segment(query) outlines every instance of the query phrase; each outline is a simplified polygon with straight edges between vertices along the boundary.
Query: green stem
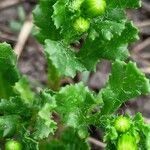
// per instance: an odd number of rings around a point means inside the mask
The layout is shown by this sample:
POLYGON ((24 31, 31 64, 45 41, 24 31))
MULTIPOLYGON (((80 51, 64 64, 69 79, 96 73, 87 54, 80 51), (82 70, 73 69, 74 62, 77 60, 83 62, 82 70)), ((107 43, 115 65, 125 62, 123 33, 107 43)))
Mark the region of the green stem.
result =
POLYGON ((48 87, 53 90, 56 91, 57 91, 61 88, 60 87, 61 78, 56 69, 51 63, 52 62, 48 62, 48 87))
POLYGON ((7 98, 7 96, 6 92, 4 88, 5 84, 3 80, 2 74, 0 72, 0 98, 7 98))

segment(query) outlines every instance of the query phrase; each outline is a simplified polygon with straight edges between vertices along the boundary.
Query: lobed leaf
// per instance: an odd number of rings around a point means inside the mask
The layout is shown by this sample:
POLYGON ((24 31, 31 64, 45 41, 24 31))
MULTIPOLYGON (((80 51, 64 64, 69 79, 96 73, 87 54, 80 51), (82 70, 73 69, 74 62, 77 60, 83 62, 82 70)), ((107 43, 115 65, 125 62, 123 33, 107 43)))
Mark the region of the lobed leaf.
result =
MULTIPOLYGON (((79 17, 80 17, 80 13, 79 10, 75 12, 71 12, 74 10, 70 10, 70 5, 71 1, 67 0, 61 1, 63 0, 58 0, 53 6, 53 11, 54 9, 53 13, 52 18, 57 29, 60 29, 60 33, 61 37, 65 42, 69 44, 76 41, 77 39, 79 40, 82 34, 80 34, 74 30, 73 25, 74 21, 79 17)), ((78 1, 77 3, 79 3, 78 1)))
POLYGON ((46 40, 45 42, 46 46, 45 47, 45 52, 49 63, 50 62, 51 62, 53 66, 57 69, 59 75, 62 76, 69 76, 74 77, 76 75, 76 71, 84 71, 85 69, 84 67, 76 57, 71 48, 66 45, 63 43, 59 41, 46 40))
POLYGON ((100 101, 94 96, 92 92, 89 91, 87 87, 86 87, 81 83, 78 84, 67 86, 63 88, 56 94, 55 98, 57 103, 57 107, 56 110, 61 116, 63 122, 67 125, 77 130, 81 138, 83 138, 87 137, 88 133, 89 118, 90 118, 92 112, 95 107, 100 101))
POLYGON ((100 93, 104 102, 104 105, 102 109, 102 114, 107 114, 112 113, 118 109, 121 105, 123 103, 130 99, 131 99, 142 94, 146 95, 147 94, 150 92, 150 85, 149 81, 145 76, 137 67, 135 64, 135 63, 130 62, 127 64, 118 60, 117 61, 113 63, 112 69, 112 73, 109 78, 107 85, 104 89, 100 91, 100 93))
POLYGON ((78 56, 80 60, 88 70, 92 70, 93 68, 100 59, 114 60, 119 59, 119 60, 123 60, 127 59, 129 55, 128 48, 128 43, 131 43, 138 39, 138 32, 131 22, 127 22, 124 27, 123 26, 119 28, 121 29, 118 35, 112 34, 112 31, 110 30, 104 31, 109 32, 109 37, 106 37, 110 39, 111 40, 106 40, 102 38, 100 33, 96 32, 97 36, 93 41, 91 38, 88 38, 77 56, 78 56))
POLYGON ((18 120, 18 116, 14 115, 7 115, 3 116, 0 116, 0 138, 13 136, 16 131, 18 122, 20 122, 18 120))
POLYGON ((0 43, 0 65, 1 63, 0 68, 0 98, 9 98, 11 96, 15 95, 13 91, 12 85, 13 87, 14 85, 19 79, 19 75, 18 71, 16 67, 17 67, 17 59, 15 54, 12 49, 10 45, 6 43, 0 43))
POLYGON ((38 28, 37 30, 37 34, 36 32, 35 35, 39 41, 39 43, 40 41, 43 45, 45 40, 46 39, 58 40, 60 38, 59 34, 59 30, 57 30, 53 22, 51 17, 53 13, 52 5, 53 6, 55 2, 55 0, 40 0, 39 3, 39 5, 37 5, 33 12, 34 22, 38 28))
POLYGON ((65 129, 61 135, 60 139, 54 139, 47 143, 44 143, 44 145, 41 145, 41 149, 45 150, 49 149, 50 150, 61 150, 59 149, 64 150, 90 150, 90 148, 88 142, 85 140, 80 138, 78 134, 73 130, 75 129, 69 128, 67 129, 65 129))
POLYGON ((16 115, 19 115, 26 118, 26 117, 28 118, 31 114, 31 108, 26 104, 24 102, 21 98, 17 97, 13 97, 9 99, 1 99, 0 102, 0 114, 3 115, 3 114, 8 115, 14 115, 12 114, 16 115))
POLYGON ((111 7, 116 8, 139 8, 141 5, 141 0, 106 0, 107 4, 111 7))
POLYGON ((41 108, 40 108, 36 117, 36 122, 34 128, 35 131, 34 131, 33 135, 32 135, 34 139, 39 140, 45 138, 47 138, 51 132, 51 134, 53 134, 57 127, 57 123, 53 120, 52 111, 53 113, 55 106, 56 108, 56 104, 54 100, 51 96, 51 95, 46 93, 46 91, 43 91, 42 96, 43 94, 43 101, 45 101, 41 108))
POLYGON ((25 77, 23 77, 15 84, 14 88, 19 95, 20 95, 21 99, 22 99, 27 103, 31 105, 33 103, 34 99, 34 93, 32 91, 28 80, 27 77, 23 76, 25 77))
MULTIPOLYGON (((51 47, 51 51, 48 49, 49 56, 49 59, 48 63, 52 70, 48 69, 50 74, 53 70, 59 79, 63 76, 69 76, 73 77, 77 71, 89 70, 90 71, 94 69, 98 61, 102 59, 113 60, 118 59, 123 60, 127 59, 129 55, 128 48, 128 44, 133 42, 138 39, 138 32, 132 23, 127 21, 126 15, 124 10, 127 8, 135 8, 139 6, 139 0, 125 1, 107 0, 107 7, 105 13, 98 17, 94 18, 90 18, 82 12, 80 7, 83 1, 79 1, 77 0, 73 1, 65 0, 51 1, 47 0, 43 1, 41 0, 39 6, 35 9, 34 13, 35 23, 40 29, 41 35, 39 33, 39 38, 42 38, 43 44, 46 39, 45 46, 46 44, 46 52, 53 40, 53 47, 51 47), (90 22, 90 29, 85 33, 80 33, 74 29, 73 25, 76 19, 82 16, 90 22), (68 46, 72 43, 77 43, 80 39, 84 39, 83 46, 77 54, 68 46), (53 55, 54 58, 50 57, 52 53, 52 48, 55 49, 55 56, 53 52, 53 55), (59 45, 54 48, 54 41, 56 45, 59 45), (49 9, 50 6, 54 9, 49 9), (51 30, 55 32, 50 33, 51 30), (46 17, 49 21, 45 20, 46 17), (56 37, 52 37, 53 34, 56 37), (74 6, 74 9, 71 8, 74 6), (70 73, 67 72, 70 70, 70 73), (67 68, 66 63, 68 66, 67 68)), ((57 82, 55 77, 49 76, 50 81, 51 80, 50 84, 54 87, 55 82, 52 82, 52 78, 57 82)))

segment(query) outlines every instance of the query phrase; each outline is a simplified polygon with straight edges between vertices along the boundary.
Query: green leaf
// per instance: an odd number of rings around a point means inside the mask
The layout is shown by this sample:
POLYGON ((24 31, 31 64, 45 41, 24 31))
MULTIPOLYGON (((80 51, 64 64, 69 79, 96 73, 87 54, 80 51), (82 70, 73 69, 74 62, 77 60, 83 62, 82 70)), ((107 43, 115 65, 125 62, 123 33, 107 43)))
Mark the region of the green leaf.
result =
POLYGON ((14 88, 18 93, 20 96, 26 103, 31 104, 32 104, 32 103, 34 99, 34 94, 31 89, 29 83, 28 79, 26 77, 22 77, 15 85, 14 88))
POLYGON ((13 136, 17 128, 18 118, 18 116, 14 115, 7 115, 3 116, 0 116, 0 138, 4 137, 8 137, 13 136))
POLYGON ((46 103, 44 104, 43 105, 40 109, 37 116, 36 123, 34 128, 35 130, 33 134, 34 139, 39 139, 37 140, 41 139, 46 138, 48 137, 50 133, 53 134, 57 127, 57 123, 53 120, 52 111, 53 113, 55 106, 56 108, 56 104, 54 100, 51 96, 44 92, 43 95, 46 103), (46 102, 47 101, 49 102, 46 102))
POLYGON ((78 34, 72 27, 73 22, 75 18, 75 17, 79 16, 78 12, 77 15, 73 15, 69 9, 69 5, 67 5, 67 1, 57 1, 57 2, 53 0, 40 0, 40 2, 37 6, 33 12, 34 20, 35 25, 38 27, 37 31, 35 34, 35 35, 39 41, 43 44, 46 39, 57 40, 65 39, 65 41, 69 43, 69 42, 74 41, 78 38, 79 40, 79 36, 78 34), (62 27, 63 25, 63 28, 59 28, 62 27))
MULTIPOLYGON (((107 9, 104 15, 99 18, 95 18, 98 19, 103 18, 103 20, 113 21, 116 22, 120 23, 124 21, 127 21, 126 13, 123 9, 119 8, 118 7, 114 9, 115 8, 111 8, 107 7, 107 9)), ((110 29, 109 27, 108 31, 110 29)))
POLYGON ((30 132, 31 131, 26 130, 24 127, 20 129, 19 132, 19 136, 24 149, 27 150, 39 150, 39 143, 35 140, 32 138, 31 139, 30 132))
POLYGON ((70 11, 75 12, 75 11, 79 11, 81 6, 84 1, 85 0, 71 0, 73 1, 69 1, 69 6, 68 6, 70 11))
POLYGON ((50 59, 48 59, 48 74, 47 72, 48 80, 48 87, 51 89, 55 91, 59 90, 61 81, 61 75, 59 74, 59 70, 56 68, 55 67, 50 59))
POLYGON ((53 22, 54 20, 54 25, 55 25, 57 29, 61 27, 66 21, 68 19, 67 16, 66 12, 67 12, 66 8, 65 4, 66 6, 66 0, 63 1, 59 0, 53 5, 53 9, 54 11, 52 16, 53 22))
MULTIPOLYGON (((127 58, 129 55, 127 47, 128 47, 128 44, 133 42, 137 40, 138 38, 138 31, 134 26, 132 23, 128 22, 127 21, 125 28, 120 36, 117 36, 110 41, 111 42, 105 43, 102 45, 103 50, 102 55, 101 53, 102 58, 110 60, 120 59, 121 60, 127 59, 127 58)), ((101 47, 100 48, 101 50, 101 47)))
POLYGON ((119 8, 139 8, 141 5, 141 0, 116 0, 118 1, 114 0, 106 0, 106 1, 108 5, 108 7, 119 8))
POLYGON ((66 46, 65 44, 59 41, 46 40, 45 42, 46 46, 45 47, 45 51, 47 58, 57 70, 59 75, 62 76, 69 76, 73 77, 75 76, 77 71, 84 71, 85 69, 84 67, 75 56, 75 55, 71 47, 66 46))
POLYGON ((61 139, 65 145, 66 149, 67 150, 71 150, 69 149, 74 150, 89 150, 90 148, 89 149, 89 145, 87 141, 88 140, 82 139, 78 136, 78 134, 73 130, 75 129, 69 128, 67 129, 62 133, 61 138, 61 139))
POLYGON ((145 141, 146 149, 149 150, 150 150, 150 129, 146 136, 146 143, 145 141))
POLYGON ((103 36, 103 38, 110 41, 112 38, 118 35, 120 36, 122 32, 125 28, 125 21, 119 22, 106 20, 102 21, 100 21, 99 20, 95 22, 93 26, 95 27, 93 28, 97 31, 100 31, 102 36, 103 36))
POLYGON ((47 150, 61 150, 59 149, 64 150, 90 150, 90 148, 88 142, 85 140, 80 138, 76 132, 75 133, 74 129, 71 128, 65 129, 65 132, 64 130, 60 138, 61 139, 56 139, 52 140, 48 143, 45 144, 44 142, 44 145, 40 148, 44 150, 45 150, 49 149, 47 150))
POLYGON ((45 141, 42 143, 40 143, 40 149, 45 150, 61 150, 59 149, 63 150, 66 150, 65 147, 64 143, 61 143, 63 142, 57 139, 54 139, 52 140, 51 141, 46 143, 45 141))
POLYGON ((16 82, 17 82, 19 78, 19 74, 17 69, 16 66, 17 61, 16 56, 13 51, 10 45, 6 43, 0 43, 0 65, 1 63, 0 68, 0 98, 9 98, 9 97, 14 95, 13 89, 12 87, 15 83, 16 82))
POLYGON ((78 84, 67 86, 63 88, 56 94, 55 98, 57 103, 57 107, 56 110, 61 116, 62 121, 69 126, 75 128, 78 132, 78 133, 82 139, 83 138, 87 137, 88 133, 89 117, 90 119, 91 113, 92 111, 99 102, 99 100, 94 96, 92 92, 89 91, 87 87, 86 87, 81 83, 79 84, 78 84))
POLYGON ((135 122, 135 126, 138 126, 136 127, 143 129, 140 127, 142 127, 144 123, 144 119, 141 113, 138 113, 134 116, 133 121, 135 122))
MULTIPOLYGON (((80 71, 87 70, 92 71, 95 67, 97 62, 102 59, 114 60, 117 59, 123 60, 127 59, 129 55, 128 48, 128 44, 133 42, 138 39, 137 29, 133 25, 133 24, 127 21, 126 15, 124 9, 129 6, 131 7, 138 6, 139 1, 134 1, 125 3, 125 1, 120 1, 116 4, 115 0, 111 1, 107 0, 108 5, 105 13, 97 18, 88 18, 88 16, 83 15, 80 9, 80 5, 82 4, 82 0, 80 2, 78 1, 61 0, 49 2, 49 0, 45 1, 40 1, 40 6, 41 13, 48 13, 51 21, 52 18, 52 22, 50 21, 57 29, 51 34, 49 34, 47 30, 46 33, 37 37, 44 39, 49 39, 52 41, 62 41, 68 45, 63 48, 68 53, 67 49, 70 44, 80 40, 80 39, 85 38, 85 41, 80 51, 76 56, 81 62, 80 68, 84 68, 79 70, 80 71), (90 22, 90 29, 88 34, 77 33, 73 27, 73 23, 74 25, 76 19, 81 16, 86 19, 90 22), (44 38, 47 33, 50 35, 56 35, 59 33, 59 38, 55 38, 48 36, 44 38), (51 10, 48 8, 52 6, 51 13, 45 10, 51 10), (114 4, 118 7, 114 9, 114 4), (71 9, 74 5, 76 9, 71 9), (88 35, 86 39, 86 35, 88 35)), ((41 22, 41 18, 47 18, 42 16, 40 16, 35 10, 35 24, 40 27, 40 30, 53 29, 46 21, 41 22), (36 19, 36 15, 41 17, 36 19)), ((59 70, 62 66, 58 68, 54 63, 54 59, 48 62, 53 69, 58 78, 61 76, 59 72, 66 76, 66 74, 59 70)), ((74 65, 69 68, 72 72, 73 69, 78 72, 78 68, 74 69, 74 65)), ((57 61, 58 66, 58 54, 55 54, 55 62, 57 61)), ((73 73, 68 74, 67 72, 67 76, 73 77, 73 73)), ((67 62, 65 61, 61 59, 61 62, 67 62)), ((54 88, 53 82, 50 82, 54 88)), ((48 78, 52 81, 51 77, 48 78)), ((74 56, 73 52, 71 55, 74 56)), ((56 78, 53 79, 56 81, 56 78)), ((75 63, 70 63, 73 64, 75 63)), ((78 64, 79 67, 79 63, 78 64)))
POLYGON ((137 131, 139 132, 139 147, 143 149, 144 150, 149 150, 150 148, 150 125, 145 123, 144 118, 141 113, 137 113, 133 119, 134 123, 134 127, 135 126, 137 131))
POLYGON ((118 134, 115 128, 116 127, 111 126, 108 128, 107 126, 107 131, 104 137, 104 141, 109 141, 109 140, 113 141, 117 139, 118 138, 118 134))
POLYGON ((149 81, 145 76, 137 67, 135 64, 135 63, 130 62, 127 64, 118 60, 119 61, 114 62, 112 68, 112 73, 109 78, 107 85, 100 93, 104 102, 104 105, 102 109, 102 114, 107 114, 111 113, 115 111, 120 107, 122 103, 126 102, 126 101, 142 94, 146 95, 147 94, 150 92, 150 85, 149 81))
POLYGON ((2 99, 0 101, 0 114, 5 114, 10 115, 14 114, 15 115, 19 115, 26 118, 27 116, 28 118, 31 114, 31 108, 26 104, 18 97, 13 97, 9 99, 10 100, 2 99))
POLYGON ((40 1, 39 5, 37 5, 33 12, 34 21, 35 25, 39 28, 37 33, 35 35, 39 41, 43 44, 44 44, 45 39, 59 40, 58 39, 60 38, 59 31, 60 30, 57 30, 53 22, 51 17, 53 13, 53 11, 52 7, 56 1, 54 0, 40 0, 40 1))
MULTIPOLYGON (((112 30, 111 32, 111 29, 107 30, 104 28, 105 30, 96 31, 97 35, 97 36, 94 41, 90 38, 88 38, 77 56, 78 56, 80 60, 88 70, 93 70, 93 68, 100 59, 114 60, 119 59, 119 60, 123 60, 127 59, 129 55, 128 48, 128 43, 131 43, 138 39, 137 29, 135 28, 131 22, 127 22, 125 25, 125 29, 123 24, 120 26, 118 22, 113 24, 115 26, 112 28, 117 28, 116 24, 118 24, 120 27, 120 31, 119 30, 117 34, 112 33, 116 30, 112 30), (103 32, 109 32, 107 36, 107 37, 103 38, 99 35, 105 35, 101 32, 105 31, 103 32), (107 40, 110 39, 112 40, 107 40)), ((105 24, 103 23, 97 22, 99 23, 97 24, 105 24)), ((100 28, 102 27, 98 27, 96 28, 100 28)), ((106 23, 105 25, 107 25, 106 23)))
POLYGON ((70 4, 69 0, 63 0, 65 1, 59 0, 53 5, 53 11, 54 9, 53 13, 52 18, 57 29, 60 29, 61 38, 67 43, 69 44, 77 40, 77 39, 79 40, 82 34, 83 33, 78 34, 80 33, 76 32, 74 28, 73 29, 73 25, 75 21, 79 16, 80 18, 80 12, 78 11, 74 12, 76 13, 71 12, 74 10, 70 10, 70 4))
MULTIPOLYGON (((123 149, 125 145, 126 146, 130 147, 130 148, 128 149, 136 148, 131 144, 133 144, 140 149, 145 150, 149 149, 150 131, 150 125, 149 125, 144 122, 144 118, 141 113, 137 113, 133 118, 131 115, 124 115, 126 116, 119 115, 121 116, 115 115, 110 115, 105 119, 110 120, 102 126, 105 127, 105 134, 104 139, 107 145, 106 148, 107 149, 109 150, 116 149, 115 147, 118 147, 118 150, 123 149), (119 120, 120 122, 120 118, 125 118, 130 120, 131 125, 129 129, 123 133, 118 130, 115 129, 114 126, 116 123, 116 119, 118 123, 119 120), (130 146, 132 145, 132 148, 130 146), (113 147, 115 148, 110 148, 113 147)), ((100 117, 96 119, 99 120, 99 123, 101 118, 100 117)), ((123 122, 122 125, 123 126, 124 126, 123 122)), ((120 124, 121 126, 121 121, 120 124)))

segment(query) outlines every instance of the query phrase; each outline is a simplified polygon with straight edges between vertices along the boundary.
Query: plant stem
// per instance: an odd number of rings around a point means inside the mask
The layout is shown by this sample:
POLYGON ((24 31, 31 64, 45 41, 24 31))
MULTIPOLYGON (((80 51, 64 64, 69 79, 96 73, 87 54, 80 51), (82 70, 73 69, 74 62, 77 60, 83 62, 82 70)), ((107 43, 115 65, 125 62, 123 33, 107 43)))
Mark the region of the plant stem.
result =
POLYGON ((53 90, 56 91, 57 91, 61 88, 60 87, 61 78, 56 69, 51 63, 52 62, 48 62, 48 87, 53 90))
POLYGON ((3 82, 3 78, 1 72, 0 74, 0 98, 7 98, 7 95, 5 89, 4 90, 5 83, 3 82))

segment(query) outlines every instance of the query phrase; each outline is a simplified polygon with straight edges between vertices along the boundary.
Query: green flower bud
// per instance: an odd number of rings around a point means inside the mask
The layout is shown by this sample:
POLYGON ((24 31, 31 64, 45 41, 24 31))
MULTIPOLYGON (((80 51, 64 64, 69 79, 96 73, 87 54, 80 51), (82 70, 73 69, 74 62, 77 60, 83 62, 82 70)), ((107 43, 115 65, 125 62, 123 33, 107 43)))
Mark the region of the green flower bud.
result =
POLYGON ((6 142, 5 145, 5 150, 22 150, 22 146, 18 141, 12 140, 10 140, 6 142))
POLYGON ((74 29, 79 32, 82 33, 86 32, 88 30, 90 26, 90 22, 87 20, 81 17, 77 18, 79 19, 76 19, 73 25, 74 29))
POLYGON ((106 1, 104 0, 85 0, 82 5, 83 10, 85 13, 86 14, 91 17, 96 17, 104 13, 106 8, 106 1))
POLYGON ((119 138, 117 145, 117 150, 137 150, 137 146, 135 137, 131 135, 128 133, 124 134, 119 138))
POLYGON ((124 132, 128 131, 131 125, 131 122, 129 118, 123 116, 119 116, 115 121, 115 126, 116 130, 120 132, 124 132))

